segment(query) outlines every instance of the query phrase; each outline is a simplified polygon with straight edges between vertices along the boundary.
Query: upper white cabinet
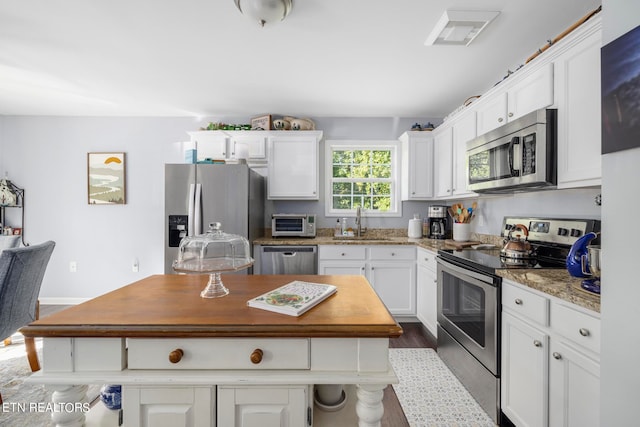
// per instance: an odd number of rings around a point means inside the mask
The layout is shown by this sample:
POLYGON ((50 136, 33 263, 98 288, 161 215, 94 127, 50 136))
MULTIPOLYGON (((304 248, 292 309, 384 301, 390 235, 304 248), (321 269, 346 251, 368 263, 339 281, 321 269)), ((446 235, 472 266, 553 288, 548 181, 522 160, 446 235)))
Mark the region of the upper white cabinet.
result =
POLYGON ((564 188, 601 185, 601 109, 600 50, 602 46, 601 26, 598 19, 597 24, 579 32, 571 47, 558 57, 555 63, 555 82, 558 113, 558 188, 564 188))
POLYGON ((464 196, 476 195, 467 189, 468 178, 467 173, 466 148, 467 142, 476 137, 476 111, 468 111, 453 124, 452 181, 453 185, 452 192, 455 197, 464 196))
POLYGON ((438 198, 452 197, 453 183, 453 176, 452 172, 453 164, 453 130, 451 126, 445 123, 434 131, 434 163, 435 185, 434 195, 438 198))
POLYGON ((268 199, 319 200, 319 169, 318 165, 319 143, 322 137, 322 131, 282 131, 271 133, 268 140, 268 169, 267 192, 268 199))
POLYGON ((197 150, 197 159, 200 161, 207 159, 223 160, 241 158, 247 159, 249 164, 253 161, 266 161, 267 157, 266 151, 269 132, 255 131, 195 131, 189 133, 192 142, 196 144, 197 150))
POLYGON ((402 146, 402 178, 401 182, 402 192, 401 191, 402 200, 427 200, 433 197, 433 167, 434 162, 433 153, 433 137, 430 132, 420 131, 411 131, 403 133, 400 138, 402 146))
POLYGON ((497 86, 496 91, 479 100, 477 108, 477 134, 481 135, 537 109, 548 107, 554 103, 553 63, 549 63, 525 75, 520 76, 520 73, 527 73, 528 69, 524 68, 497 86))

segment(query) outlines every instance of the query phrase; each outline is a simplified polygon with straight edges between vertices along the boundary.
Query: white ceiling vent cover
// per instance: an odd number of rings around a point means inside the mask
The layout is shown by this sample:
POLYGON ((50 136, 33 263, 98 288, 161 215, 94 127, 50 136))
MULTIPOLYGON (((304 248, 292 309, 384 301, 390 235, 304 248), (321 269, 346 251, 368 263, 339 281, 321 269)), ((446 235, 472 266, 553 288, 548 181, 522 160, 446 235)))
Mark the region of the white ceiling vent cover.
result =
POLYGON ((469 45, 473 40, 500 12, 490 11, 459 11, 447 10, 437 23, 435 27, 428 37, 424 44, 428 46, 433 45, 469 45))

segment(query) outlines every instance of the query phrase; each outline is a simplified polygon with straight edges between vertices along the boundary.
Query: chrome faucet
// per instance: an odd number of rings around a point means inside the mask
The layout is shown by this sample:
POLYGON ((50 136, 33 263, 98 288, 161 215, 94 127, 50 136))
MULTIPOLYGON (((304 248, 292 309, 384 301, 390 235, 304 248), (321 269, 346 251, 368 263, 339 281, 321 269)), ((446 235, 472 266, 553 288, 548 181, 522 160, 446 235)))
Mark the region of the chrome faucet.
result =
MULTIPOLYGON (((355 221, 356 227, 357 228, 356 235, 357 237, 361 237, 363 233, 362 224, 361 211, 361 207, 357 207, 356 210, 356 217, 355 221)), ((366 228, 365 227, 364 232, 366 232, 366 228)))

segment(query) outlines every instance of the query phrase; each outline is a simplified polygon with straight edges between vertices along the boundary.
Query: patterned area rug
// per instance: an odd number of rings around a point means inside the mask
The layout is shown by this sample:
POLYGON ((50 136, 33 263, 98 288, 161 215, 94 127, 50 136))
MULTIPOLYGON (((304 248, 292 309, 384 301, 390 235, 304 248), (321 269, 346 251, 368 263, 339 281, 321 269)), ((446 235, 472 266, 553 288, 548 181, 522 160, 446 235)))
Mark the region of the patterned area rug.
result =
MULTIPOLYGON (((47 412, 47 408, 42 405, 51 402, 52 391, 47 390, 45 386, 40 384, 27 383, 23 382, 31 373, 23 342, 19 341, 7 347, 0 347, 0 391, 4 403, 0 407, 0 426, 13 427, 42 427, 51 426, 51 411, 47 412)), ((91 402, 99 393, 100 386, 90 386, 87 395, 91 402)), ((42 340, 36 340, 36 347, 38 351, 39 360, 42 361, 42 340)))
POLYGON ((394 349, 390 349, 390 361, 401 383, 393 385, 395 392, 411 427, 495 427, 494 423, 471 396, 465 388, 441 360, 433 349, 415 348, 394 349))

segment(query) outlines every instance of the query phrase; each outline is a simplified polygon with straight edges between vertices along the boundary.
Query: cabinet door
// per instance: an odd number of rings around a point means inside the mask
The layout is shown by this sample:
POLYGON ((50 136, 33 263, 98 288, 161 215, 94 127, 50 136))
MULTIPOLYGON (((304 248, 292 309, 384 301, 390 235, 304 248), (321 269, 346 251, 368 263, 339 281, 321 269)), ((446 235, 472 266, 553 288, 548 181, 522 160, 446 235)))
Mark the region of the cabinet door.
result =
POLYGON ((247 132, 233 133, 230 138, 232 150, 231 157, 242 158, 242 155, 246 155, 249 160, 267 160, 267 137, 265 133, 253 131, 255 132, 247 132))
POLYGON ((532 327, 515 317, 503 312, 502 317, 503 321, 502 325, 501 398, 502 411, 518 426, 547 426, 548 412, 548 347, 549 337, 544 333, 532 327))
POLYGON ((319 196, 318 185, 319 181, 318 172, 318 141, 315 135, 301 136, 275 136, 269 138, 269 157, 267 186, 268 190, 268 199, 312 199, 317 200, 319 196))
POLYGON ((197 152, 197 160, 200 161, 207 159, 215 159, 219 160, 231 157, 228 155, 227 144, 228 138, 223 133, 215 131, 200 131, 196 132, 190 132, 191 141, 196 144, 197 152))
POLYGON ((122 404, 126 427, 194 427, 215 426, 215 389, 210 387, 139 387, 123 386, 122 397, 122 404))
POLYGON ((401 261, 370 261, 369 280, 377 294, 386 306, 392 315, 410 315, 415 316, 416 312, 415 298, 416 294, 416 266, 415 261, 411 262, 401 261))
POLYGON ((218 411, 217 416, 218 426, 241 427, 263 427, 304 426, 308 425, 307 418, 308 409, 307 397, 308 389, 305 385, 298 387, 286 387, 281 388, 273 387, 218 387, 218 411))
POLYGON ((453 149, 452 153, 453 173, 453 183, 452 193, 457 196, 464 195, 471 195, 476 194, 466 189, 468 181, 466 150, 467 142, 476 137, 476 113, 473 111, 467 113, 458 121, 453 125, 453 149))
POLYGON ((416 313, 418 318, 431 334, 437 338, 437 277, 435 272, 425 266, 425 264, 418 262, 417 268, 416 301, 416 313))
POLYGON ((549 425, 553 427, 559 426, 568 427, 595 427, 600 425, 600 367, 598 363, 563 343, 552 339, 550 349, 551 355, 549 372, 550 376, 549 413, 549 425))
POLYGON ((601 110, 600 49, 602 45, 601 31, 597 31, 563 54, 556 62, 556 79, 558 111, 558 188, 566 188, 586 186, 601 185, 601 110))
POLYGON ((318 267, 318 274, 323 275, 365 275, 366 262, 334 261, 320 261, 318 267))
POLYGON ((434 162, 433 153, 433 138, 429 132, 407 132, 401 136, 402 146, 402 200, 427 200, 433 198, 433 166, 434 162))
POLYGON ((477 111, 477 134, 481 135, 490 131, 506 123, 507 119, 507 92, 502 92, 494 95, 490 95, 491 98, 480 106, 477 111))
POLYGON ((435 183, 435 197, 450 197, 452 194, 452 159, 453 132, 451 127, 447 127, 434 136, 434 161, 435 183))
POLYGON ((508 104, 507 121, 511 121, 523 116, 535 110, 547 107, 553 104, 554 100, 553 85, 553 63, 549 63, 525 77, 519 80, 509 89, 507 94, 508 104))

